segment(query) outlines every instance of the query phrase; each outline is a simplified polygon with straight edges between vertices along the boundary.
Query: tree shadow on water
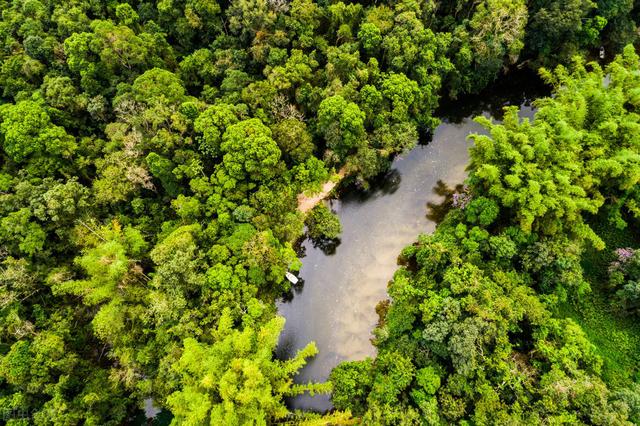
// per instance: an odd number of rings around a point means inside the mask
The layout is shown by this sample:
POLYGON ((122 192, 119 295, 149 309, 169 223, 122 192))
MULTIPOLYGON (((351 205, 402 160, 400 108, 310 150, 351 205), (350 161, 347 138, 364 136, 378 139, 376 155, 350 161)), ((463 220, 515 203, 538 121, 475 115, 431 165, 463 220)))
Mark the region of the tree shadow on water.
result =
POLYGON ((285 292, 282 296, 282 301, 286 303, 291 302, 294 298, 298 294, 302 293, 305 281, 302 277, 298 277, 298 282, 295 284, 291 284, 289 291, 285 292))
POLYGON ((354 186, 353 186, 345 191, 340 198, 344 201, 356 201, 360 203, 366 202, 375 197, 393 194, 397 191, 401 183, 402 178, 400 172, 396 169, 390 169, 385 172, 369 180, 367 188, 357 181, 354 186))
POLYGON ((386 195, 395 193, 398 189, 402 180, 400 172, 396 169, 390 169, 385 175, 383 182, 379 188, 382 193, 386 195))
POLYGON ((318 239, 311 239, 314 248, 320 249, 326 256, 334 255, 337 249, 341 242, 339 238, 332 239, 324 238, 318 239))
POLYGON ((486 86, 483 90, 476 94, 467 94, 455 99, 443 99, 436 112, 436 116, 449 123, 460 124, 466 119, 472 118, 486 112, 491 116, 497 119, 501 119, 503 115, 503 107, 508 106, 530 106, 532 101, 550 94, 550 89, 538 75, 528 67, 521 69, 508 69, 509 78, 501 78, 486 86))
POLYGON ((464 187, 463 184, 458 184, 453 189, 441 180, 439 180, 433 189, 433 193, 444 198, 440 203, 430 202, 426 203, 427 211, 426 217, 437 224, 441 223, 453 205, 453 194, 457 192, 462 192, 464 187))

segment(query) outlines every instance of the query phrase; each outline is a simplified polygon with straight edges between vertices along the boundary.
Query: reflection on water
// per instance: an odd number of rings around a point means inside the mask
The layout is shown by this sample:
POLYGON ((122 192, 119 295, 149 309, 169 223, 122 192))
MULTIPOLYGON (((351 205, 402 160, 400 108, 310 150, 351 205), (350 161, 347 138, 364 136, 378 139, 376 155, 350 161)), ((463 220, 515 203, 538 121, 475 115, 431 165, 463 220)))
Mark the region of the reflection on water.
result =
POLYGON ((468 118, 482 113, 488 116, 499 118, 504 107, 513 105, 530 108, 533 100, 549 94, 549 89, 543 85, 534 71, 526 69, 513 73, 507 78, 502 79, 479 94, 463 96, 456 100, 444 100, 435 115, 442 118, 449 123, 461 123, 468 118))
POLYGON ((314 249, 318 249, 322 251, 325 255, 330 256, 335 255, 337 248, 341 243, 341 239, 339 238, 330 239, 326 238, 320 238, 322 239, 312 240, 312 244, 314 249))
MULTIPOLYGON (((389 172, 367 192, 352 190, 329 203, 341 220, 343 230, 339 243, 328 247, 315 245, 308 240, 303 242, 304 256, 300 276, 304 281, 304 286, 298 285, 278 306, 279 313, 287 319, 280 341, 277 355, 282 358, 291 356, 310 341, 316 342, 320 352, 295 378, 298 383, 326 380, 332 368, 343 360, 358 360, 375 355, 375 349, 370 342, 371 332, 377 323, 376 304, 387 297, 386 286, 397 267, 397 256, 403 248, 414 241, 419 233, 431 233, 445 212, 453 190, 465 179, 469 145, 468 134, 483 130, 471 118, 481 113, 488 116, 505 104, 530 104, 519 91, 508 102, 498 96, 498 106, 487 107, 487 96, 478 97, 474 103, 467 100, 462 109, 451 106, 440 110, 445 118, 433 133, 431 142, 416 147, 410 152, 395 159, 389 172)), ((330 395, 303 395, 290 401, 291 408, 325 411, 331 408, 330 395)), ((532 117, 532 109, 527 105, 520 115, 532 117)))
POLYGON ((452 188, 448 186, 444 181, 438 180, 435 187, 432 189, 433 193, 441 197, 443 199, 439 202, 430 201, 426 203, 427 211, 426 218, 438 224, 442 221, 453 204, 453 193, 460 192, 463 190, 463 184, 459 183, 452 188))
MULTIPOLYGON (((402 182, 402 176, 400 172, 397 168, 394 168, 394 164, 392 162, 391 168, 386 172, 374 178, 369 182, 370 186, 369 190, 364 190, 356 188, 351 188, 347 193, 350 198, 359 202, 363 203, 373 198, 385 195, 392 194, 398 190, 402 182)), ((343 199, 348 195, 343 194, 341 199, 343 199)))
POLYGON ((298 277, 298 282, 294 284, 292 284, 290 290, 286 293, 283 296, 280 302, 281 303, 291 302, 294 298, 295 296, 300 294, 303 290, 305 282, 305 281, 302 277, 298 277))

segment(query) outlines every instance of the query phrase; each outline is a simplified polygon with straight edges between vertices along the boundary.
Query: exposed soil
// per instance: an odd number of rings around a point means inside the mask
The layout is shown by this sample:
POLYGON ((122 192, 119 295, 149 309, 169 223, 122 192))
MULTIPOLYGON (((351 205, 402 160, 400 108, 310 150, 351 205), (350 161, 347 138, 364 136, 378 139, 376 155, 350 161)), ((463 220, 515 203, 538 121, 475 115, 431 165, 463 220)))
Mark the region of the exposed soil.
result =
POLYGON ((303 213, 306 213, 315 207, 320 202, 327 197, 336 186, 346 175, 346 171, 344 167, 337 173, 337 178, 334 176, 328 181, 323 184, 321 191, 312 195, 299 194, 297 198, 298 200, 298 210, 303 213))

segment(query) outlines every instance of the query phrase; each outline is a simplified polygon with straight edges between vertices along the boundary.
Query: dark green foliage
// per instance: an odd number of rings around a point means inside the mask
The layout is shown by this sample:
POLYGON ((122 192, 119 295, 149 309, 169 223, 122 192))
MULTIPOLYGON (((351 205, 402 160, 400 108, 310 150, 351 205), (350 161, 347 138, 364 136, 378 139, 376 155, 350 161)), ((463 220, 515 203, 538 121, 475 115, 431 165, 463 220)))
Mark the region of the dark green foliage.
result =
POLYGON ((343 362, 331 371, 330 381, 333 383, 332 400, 335 405, 349 410, 355 415, 361 415, 366 411, 367 403, 367 398, 372 386, 372 360, 369 359, 364 361, 343 362))
MULTIPOLYGON (((313 238, 337 238, 340 223, 324 206, 305 217, 297 208, 297 194, 318 189, 334 170, 343 170, 363 185, 386 168, 392 157, 412 147, 439 122, 434 115, 441 94, 459 95, 480 90, 506 67, 532 58, 531 64, 562 62, 571 54, 605 43, 609 52, 635 39, 635 14, 632 2, 525 2, 517 0, 358 3, 268 0, 218 2, 214 0, 108 1, 0 0, 0 405, 0 415, 8 424, 115 425, 130 423, 146 398, 175 413, 175 423, 270 424, 288 417, 284 398, 305 391, 327 391, 326 386, 293 386, 290 380, 314 351, 312 345, 293 360, 276 361, 272 354, 282 325, 273 301, 290 287, 284 273, 300 269, 293 246, 307 224, 313 238)), ((562 341, 557 330, 572 323, 538 323, 545 314, 531 288, 552 297, 584 293, 578 261, 582 246, 572 239, 585 236, 598 242, 580 215, 611 201, 610 219, 622 228, 640 215, 636 150, 638 91, 637 61, 630 51, 609 69, 612 90, 596 90, 604 74, 599 70, 576 83, 561 70, 551 79, 558 89, 558 104, 541 105, 547 127, 521 123, 509 112, 504 128, 492 127, 494 142, 478 139, 475 154, 473 184, 476 197, 439 241, 408 250, 407 257, 436 271, 413 290, 407 271, 399 273, 390 291, 395 300, 420 298, 426 306, 393 305, 377 338, 382 349, 378 359, 335 370, 336 402, 371 424, 457 421, 481 398, 486 412, 511 402, 491 386, 520 364, 507 355, 509 333, 521 335, 517 345, 538 344, 540 378, 553 382, 542 397, 528 378, 507 383, 542 408, 535 412, 556 421, 614 421, 597 375, 597 364, 578 330, 562 341), (491 376, 449 380, 452 370, 476 371, 484 356, 496 354, 491 376), (589 404, 552 394, 569 379, 589 404), (549 349, 548 344, 579 351, 579 365, 549 349), (419 322, 432 328, 429 342, 418 341, 419 322), (555 400, 561 400, 568 417, 553 419, 555 400), (481 281, 497 295, 494 301, 473 284, 481 281), (522 181, 532 181, 523 188, 505 171, 511 166, 522 181), (537 150, 554 153, 538 163, 530 158, 537 150), (469 306, 459 306, 451 291, 466 295, 469 306), (471 326, 452 337, 460 319, 471 326), (531 303, 524 307, 509 303, 516 296, 531 303), (552 239, 556 232, 572 233, 565 239, 552 239), (426 360, 427 347, 439 359, 426 360)), ((633 393, 619 393, 618 401, 637 415, 633 393)), ((326 421, 349 422, 350 413, 335 412, 326 421)))
POLYGON ((305 221, 308 228, 308 233, 309 237, 315 240, 326 239, 333 239, 338 238, 342 230, 339 218, 328 208, 323 204, 319 204, 310 212, 305 221))
MULTIPOLYGON (((377 424, 466 423, 534 424, 561 422, 584 424, 626 424, 637 417, 637 391, 630 384, 638 338, 637 329, 612 320, 596 322, 578 317, 581 323, 611 330, 583 329, 572 319, 556 315, 566 311, 567 300, 588 300, 591 296, 581 266, 583 250, 603 249, 606 241, 588 223, 606 201, 638 185, 637 146, 628 130, 635 129, 638 116, 633 94, 640 84, 637 78, 638 57, 630 46, 607 69, 609 84, 603 84, 604 72, 595 64, 590 71, 578 60, 570 72, 562 67, 544 76, 555 85, 555 97, 537 100, 538 111, 533 122, 519 119, 515 108, 507 108, 501 125, 480 119, 490 133, 485 136, 476 135, 466 192, 453 198, 455 207, 432 236, 422 236, 402 253, 404 267, 397 271, 388 289, 391 302, 381 313, 380 323, 375 332, 378 355, 373 362, 340 366, 333 372, 334 402, 339 409, 353 409, 366 422, 377 424), (608 353, 613 343, 601 341, 605 332, 626 352, 621 356, 608 353), (619 359, 624 362, 622 374, 613 372, 619 359)), ((611 266, 612 282, 628 309, 636 310, 637 253, 632 249, 617 249, 618 260, 611 266)), ((625 205, 610 203, 610 208, 620 209, 620 217, 633 216, 633 210, 625 205)))

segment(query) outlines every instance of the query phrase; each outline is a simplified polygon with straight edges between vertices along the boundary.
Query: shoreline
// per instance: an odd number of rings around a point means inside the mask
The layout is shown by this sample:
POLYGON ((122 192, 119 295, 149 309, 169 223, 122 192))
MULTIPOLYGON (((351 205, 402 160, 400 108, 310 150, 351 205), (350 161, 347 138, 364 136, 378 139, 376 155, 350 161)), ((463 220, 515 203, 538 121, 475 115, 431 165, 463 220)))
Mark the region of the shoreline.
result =
POLYGON ((303 193, 298 194, 297 198, 298 204, 297 210, 302 213, 305 214, 311 210, 330 195, 333 190, 346 176, 346 167, 342 167, 339 171, 331 176, 329 180, 323 183, 321 190, 313 195, 306 195, 303 193))

